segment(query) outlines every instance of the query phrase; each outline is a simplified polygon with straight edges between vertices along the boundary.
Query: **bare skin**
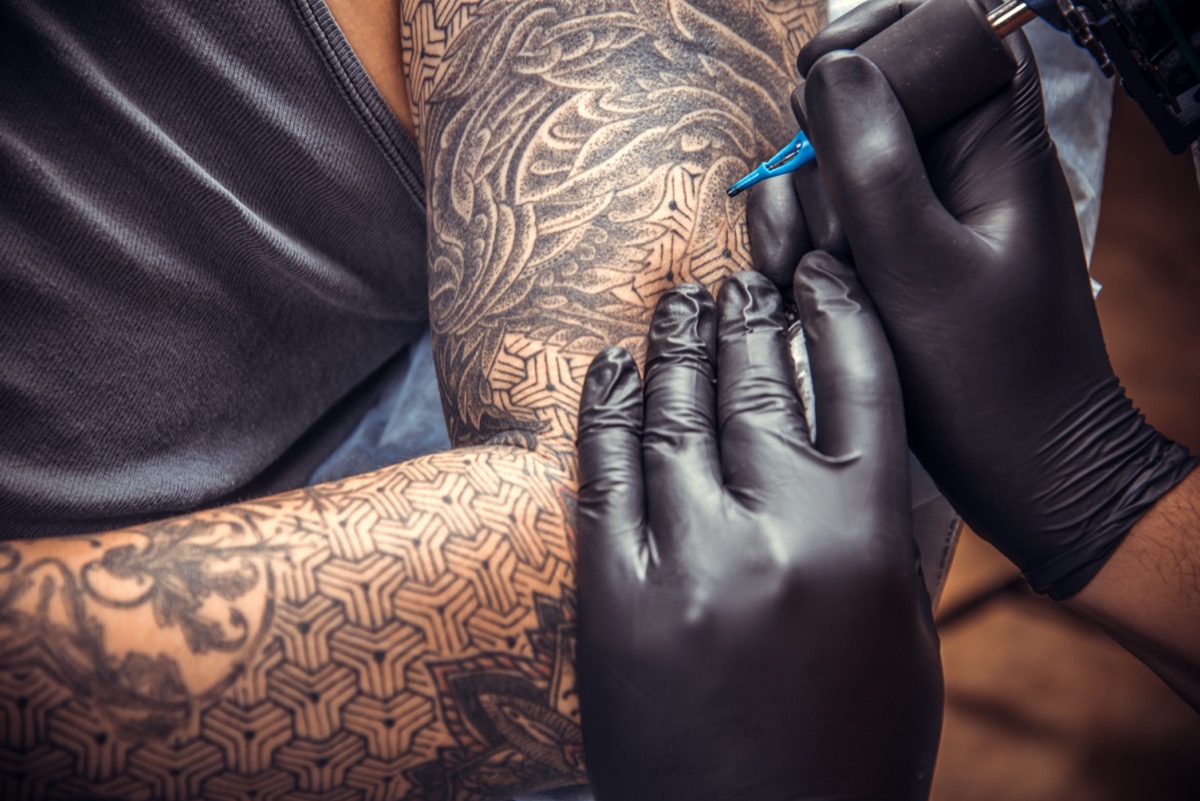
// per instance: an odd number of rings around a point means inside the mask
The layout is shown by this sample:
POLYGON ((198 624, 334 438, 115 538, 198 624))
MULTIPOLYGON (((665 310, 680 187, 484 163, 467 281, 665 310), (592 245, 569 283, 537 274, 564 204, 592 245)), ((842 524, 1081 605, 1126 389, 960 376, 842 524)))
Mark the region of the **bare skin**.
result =
POLYGON ((1099 624, 1111 636, 1149 666, 1196 709, 1200 711, 1200 622, 1200 471, 1195 471, 1165 496, 1135 526, 1095 578, 1065 604, 1099 624))
POLYGON ((368 75, 391 110, 411 137, 416 138, 416 127, 409 97, 403 63, 400 24, 400 4, 393 0, 326 0, 326 4, 368 75))
POLYGON ((690 279, 711 286, 750 263, 742 199, 727 200, 725 187, 790 135, 794 53, 819 24, 816 4, 760 0, 497 0, 455 3, 404 0, 397 9, 408 85, 395 81, 388 3, 335 4, 335 11, 388 102, 402 119, 406 87, 426 173, 429 215, 430 311, 444 404, 457 449, 336 482, 115 532, 35 541, 11 537, 0 550, 0 797, 263 798, 290 791, 320 798, 485 799, 584 779, 573 675, 573 529, 576 409, 584 370, 595 352, 614 343, 640 350, 652 306, 666 287, 690 279))

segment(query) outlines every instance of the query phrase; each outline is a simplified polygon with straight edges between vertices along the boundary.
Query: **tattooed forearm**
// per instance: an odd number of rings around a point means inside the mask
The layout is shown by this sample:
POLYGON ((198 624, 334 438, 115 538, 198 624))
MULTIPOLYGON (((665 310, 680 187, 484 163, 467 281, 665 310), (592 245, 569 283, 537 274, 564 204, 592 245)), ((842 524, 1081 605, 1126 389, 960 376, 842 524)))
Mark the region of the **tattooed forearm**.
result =
POLYGON ((457 4, 434 0, 403 0, 401 13, 409 80, 427 172, 432 323, 445 408, 455 442, 476 443, 500 435, 553 450, 569 449, 573 431, 542 428, 530 405, 574 406, 578 398, 554 380, 554 365, 540 359, 537 370, 520 373, 524 388, 513 408, 496 403, 495 382, 514 380, 513 366, 545 346, 587 357, 606 345, 621 344, 638 351, 653 302, 671 284, 696 280, 711 288, 731 271, 750 265, 742 199, 728 199, 726 187, 795 132, 786 101, 795 81, 793 65, 797 48, 817 27, 818 3, 769 0, 507 0, 457 4))
MULTIPOLYGON (((216 524, 173 521, 121 537, 80 541, 79 547, 63 548, 56 541, 0 545, 0 664, 18 671, 32 659, 47 679, 81 699, 91 699, 116 737, 127 741, 168 736, 194 716, 197 702, 228 682, 234 667, 254 652, 264 627, 270 624, 270 598, 266 581, 268 548, 260 544, 243 523, 233 520, 216 524), (171 633, 168 653, 188 652, 186 663, 136 647, 143 626, 171 633), (105 619, 122 622, 120 631, 107 631, 105 619)), ((9 739, 29 731, 17 725, 8 729, 9 739)))
POLYGON ((564 476, 555 466, 524 450, 494 448, 442 454, 344 481, 110 535, 0 544, 0 798, 58 797, 205 798, 275 797, 275 791, 343 798, 484 799, 583 779, 572 671, 573 578, 564 515, 569 507, 564 476))

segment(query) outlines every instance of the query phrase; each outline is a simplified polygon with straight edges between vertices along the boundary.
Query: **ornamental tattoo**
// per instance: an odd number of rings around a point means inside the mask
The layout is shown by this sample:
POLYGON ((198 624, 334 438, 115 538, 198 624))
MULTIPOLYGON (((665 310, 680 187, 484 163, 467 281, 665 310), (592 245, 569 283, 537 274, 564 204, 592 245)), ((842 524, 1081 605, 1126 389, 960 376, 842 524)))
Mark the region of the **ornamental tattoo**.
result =
POLYGON ((0 544, 0 798, 304 798, 485 799, 584 779, 573 671, 573 575, 566 537, 564 476, 544 460, 523 450, 496 447, 439 454, 388 470, 111 535, 0 544))
POLYGON ((467 447, 316 487, 95 537, 0 543, 0 798, 403 799, 480 800, 585 780, 574 680, 573 526, 576 410, 586 366, 597 349, 619 343, 639 354, 652 305, 671 284, 695 280, 709 287, 750 262, 741 199, 728 200, 725 188, 794 133, 785 101, 794 85, 794 55, 819 22, 816 1, 759 0, 400 0, 404 56, 427 176, 431 314, 444 405, 456 445, 467 447))
MULTIPOLYGON (((491 372, 512 334, 588 354, 615 343, 639 351, 650 311, 660 294, 676 282, 697 281, 711 289, 730 271, 750 266, 743 201, 727 198, 726 188, 793 133, 795 124, 781 106, 794 84, 795 49, 816 18, 815 4, 717 0, 516 0, 465 5, 454 15, 438 0, 405 3, 402 14, 415 45, 408 66, 427 172, 431 314, 444 406, 456 442, 474 443, 519 431, 531 443, 541 434, 535 417, 523 409, 498 409, 492 398, 491 372)), ((558 393, 564 404, 577 399, 558 393)))

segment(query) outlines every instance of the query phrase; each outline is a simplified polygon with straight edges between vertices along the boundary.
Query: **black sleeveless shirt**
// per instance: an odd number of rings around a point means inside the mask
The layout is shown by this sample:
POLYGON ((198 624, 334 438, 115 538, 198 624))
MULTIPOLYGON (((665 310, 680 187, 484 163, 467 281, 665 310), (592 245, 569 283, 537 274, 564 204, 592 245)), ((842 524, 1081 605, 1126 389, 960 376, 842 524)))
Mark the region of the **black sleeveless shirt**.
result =
POLYGON ((427 317, 423 185, 415 146, 389 111, 320 0, 185 1, 0 0, 0 539, 98 530, 300 485, 360 415, 376 378, 423 328, 427 317))

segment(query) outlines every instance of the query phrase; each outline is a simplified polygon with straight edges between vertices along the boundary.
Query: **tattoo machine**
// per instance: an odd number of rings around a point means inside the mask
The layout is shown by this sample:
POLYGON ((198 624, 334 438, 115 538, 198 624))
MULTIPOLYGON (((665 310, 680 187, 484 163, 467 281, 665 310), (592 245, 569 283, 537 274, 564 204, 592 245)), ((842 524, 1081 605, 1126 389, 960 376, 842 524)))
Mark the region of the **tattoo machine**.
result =
MULTIPOLYGON (((1106 76, 1116 77, 1154 125, 1170 152, 1180 153, 1200 137, 1200 4, 1193 0, 1008 0, 987 13, 975 0, 929 0, 856 49, 879 67, 893 88, 918 137, 930 133, 1009 83, 1015 74, 1016 62, 1002 39, 1039 16, 1091 53, 1106 76)), ((727 190, 731 197, 768 177, 794 171, 814 158, 813 148, 802 130, 787 146, 727 190)))

